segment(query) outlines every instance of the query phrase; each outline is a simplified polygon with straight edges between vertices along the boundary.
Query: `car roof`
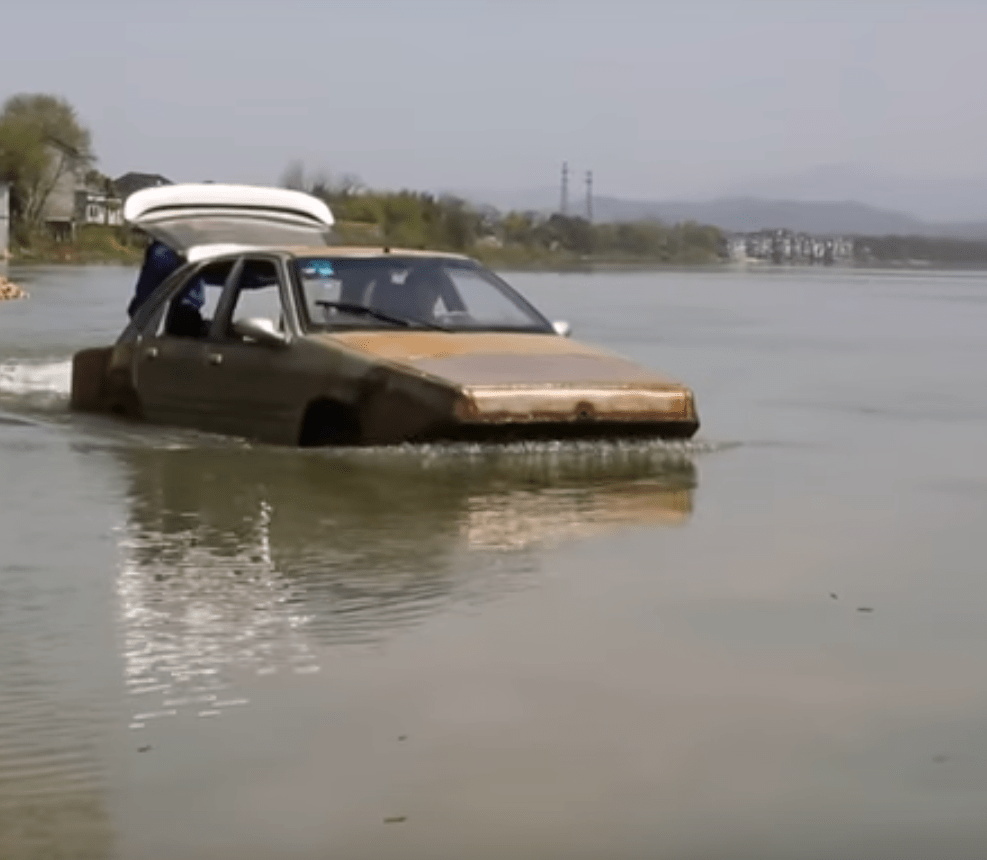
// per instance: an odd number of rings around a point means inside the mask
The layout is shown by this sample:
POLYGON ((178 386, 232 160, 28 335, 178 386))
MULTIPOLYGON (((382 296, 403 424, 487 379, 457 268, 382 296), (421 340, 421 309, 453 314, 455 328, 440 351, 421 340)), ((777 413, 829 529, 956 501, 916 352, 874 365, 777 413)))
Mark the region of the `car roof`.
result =
POLYGON ((399 257, 441 258, 461 260, 473 260, 468 255, 452 252, 417 249, 398 248, 387 246, 277 245, 240 245, 225 244, 196 246, 188 250, 187 259, 191 262, 198 262, 231 255, 255 253, 285 255, 296 257, 348 257, 352 258, 399 257))
POLYGON ((350 257, 405 256, 428 257, 441 257, 455 259, 470 259, 467 255, 459 253, 425 249, 411 249, 382 246, 293 246, 286 249, 294 256, 345 256, 350 257))

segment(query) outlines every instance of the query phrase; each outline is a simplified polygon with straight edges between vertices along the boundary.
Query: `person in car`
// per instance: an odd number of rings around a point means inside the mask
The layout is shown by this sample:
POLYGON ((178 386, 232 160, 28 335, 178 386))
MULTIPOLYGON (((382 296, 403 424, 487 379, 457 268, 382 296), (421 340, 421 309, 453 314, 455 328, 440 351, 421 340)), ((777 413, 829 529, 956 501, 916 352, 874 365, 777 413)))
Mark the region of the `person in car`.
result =
POLYGON ((185 263, 184 258, 165 244, 157 240, 151 240, 147 246, 133 297, 127 308, 128 315, 132 318, 147 299, 164 280, 185 263))
MULTIPOLYGON (((127 309, 128 315, 132 318, 143 304, 166 279, 186 262, 184 257, 159 240, 151 240, 147 247, 133 297, 127 309)), ((170 334, 189 337, 199 337, 204 335, 209 325, 202 319, 201 310, 205 303, 204 284, 198 279, 172 301, 169 309, 165 330, 170 334)))

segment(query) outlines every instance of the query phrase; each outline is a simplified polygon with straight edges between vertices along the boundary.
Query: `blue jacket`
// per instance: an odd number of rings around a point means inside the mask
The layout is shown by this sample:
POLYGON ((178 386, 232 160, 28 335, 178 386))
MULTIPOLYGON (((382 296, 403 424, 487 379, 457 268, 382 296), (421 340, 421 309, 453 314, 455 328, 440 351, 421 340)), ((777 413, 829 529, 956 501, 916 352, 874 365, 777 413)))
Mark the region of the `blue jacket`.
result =
POLYGON ((167 246, 160 242, 154 240, 147 248, 139 277, 135 287, 135 293, 127 309, 128 315, 132 318, 140 307, 161 283, 185 262, 181 256, 167 246))

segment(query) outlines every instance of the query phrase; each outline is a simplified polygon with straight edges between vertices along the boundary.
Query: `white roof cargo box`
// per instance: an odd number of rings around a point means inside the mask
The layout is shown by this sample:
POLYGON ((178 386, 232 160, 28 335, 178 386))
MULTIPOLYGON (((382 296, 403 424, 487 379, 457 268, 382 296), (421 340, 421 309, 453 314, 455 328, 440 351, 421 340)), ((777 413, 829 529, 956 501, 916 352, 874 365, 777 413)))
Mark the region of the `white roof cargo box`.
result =
POLYGON ((253 246, 326 244, 334 221, 331 211, 323 201, 303 192, 271 187, 202 183, 153 187, 136 192, 127 199, 124 208, 124 220, 187 257, 192 249, 202 246, 227 245, 253 246))

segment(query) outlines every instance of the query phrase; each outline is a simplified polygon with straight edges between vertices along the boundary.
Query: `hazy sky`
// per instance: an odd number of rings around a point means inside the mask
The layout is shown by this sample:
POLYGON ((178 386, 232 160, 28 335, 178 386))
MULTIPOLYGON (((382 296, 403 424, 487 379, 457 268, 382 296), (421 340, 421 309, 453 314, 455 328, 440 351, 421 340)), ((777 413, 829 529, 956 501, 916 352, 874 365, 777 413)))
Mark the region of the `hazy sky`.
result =
POLYGON ((854 161, 920 175, 986 174, 987 2, 836 0, 691 0, 685 3, 656 0, 359 0, 221 0, 8 2, 0 64, 0 98, 20 92, 53 92, 67 97, 92 131, 100 169, 113 176, 132 170, 162 173, 174 180, 276 182, 292 158, 337 173, 355 173, 371 186, 427 188, 527 188, 554 185, 564 158, 578 174, 593 169, 598 193, 642 197, 700 194, 764 173, 782 173, 829 162, 854 161))

